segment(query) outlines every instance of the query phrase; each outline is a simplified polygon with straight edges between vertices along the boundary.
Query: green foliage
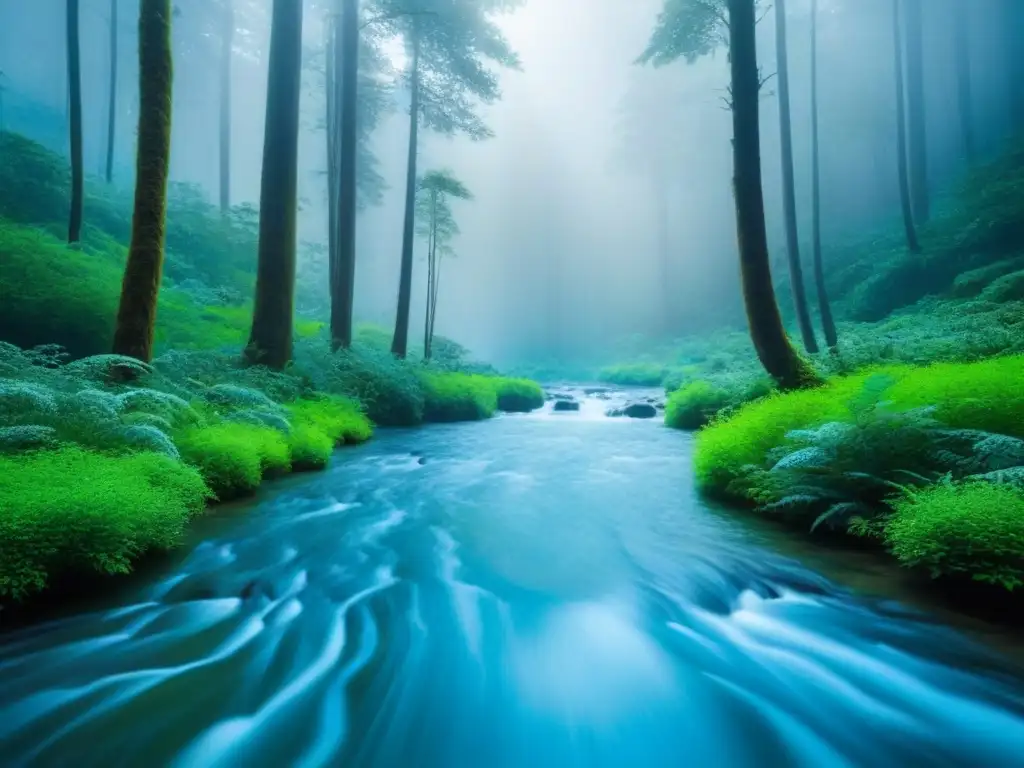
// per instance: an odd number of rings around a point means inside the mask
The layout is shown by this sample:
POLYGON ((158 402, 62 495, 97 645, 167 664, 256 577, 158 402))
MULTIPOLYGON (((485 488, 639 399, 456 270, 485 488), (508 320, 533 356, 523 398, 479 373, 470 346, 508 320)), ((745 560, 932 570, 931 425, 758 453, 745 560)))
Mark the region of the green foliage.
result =
POLYGON ((496 392, 498 410, 506 412, 529 412, 542 407, 545 401, 543 389, 535 382, 527 379, 498 377, 489 379, 496 392))
POLYGON ((662 66, 683 58, 690 64, 702 56, 707 55, 725 44, 724 31, 727 27, 727 8, 725 0, 665 0, 654 29, 644 53, 638 58, 638 63, 662 66))
POLYGON ((293 470, 298 471, 322 469, 326 466, 335 448, 336 441, 314 426, 300 425, 294 428, 289 437, 289 448, 293 470))
POLYGON ((409 0, 371 0, 368 11, 385 22, 381 25, 389 34, 402 36, 410 53, 417 33, 420 39, 420 99, 421 119, 426 126, 444 135, 464 134, 475 140, 486 139, 493 135, 476 113, 474 102, 493 103, 500 94, 498 77, 490 65, 516 69, 520 63, 493 17, 495 13, 510 10, 519 3, 514 0, 415 0, 410 4, 409 0))
POLYGON ((135 453, 119 458, 69 447, 54 451, 38 451, 0 456, 0 540, 0 598, 21 599, 45 587, 52 578, 68 571, 90 570, 109 574, 129 572, 132 562, 148 550, 173 548, 181 541, 187 521, 202 510, 210 492, 197 472, 170 458, 154 453, 135 453))
MULTIPOLYGON (((59 343, 74 357, 99 354, 110 350, 126 253, 121 245, 86 227, 81 250, 70 249, 56 236, 0 218, 0 292, 5 296, 0 308, 0 337, 23 347, 59 343)), ((251 309, 246 306, 201 306, 190 295, 166 284, 160 294, 156 335, 158 348, 241 348, 245 343, 251 322, 251 309)), ((318 333, 320 324, 307 322, 297 323, 296 335, 309 337, 318 333)))
POLYGON ((950 292, 953 297, 963 299, 977 297, 991 284, 1005 275, 1020 270, 1024 264, 1024 260, 1018 257, 1000 261, 959 274, 954 281, 950 292))
POLYGON ((321 395, 315 398, 301 399, 288 404, 287 408, 296 429, 305 428, 319 431, 331 441, 331 445, 342 443, 355 444, 364 442, 372 437, 373 431, 372 425, 360 408, 359 404, 351 400, 333 396, 321 395))
POLYGON ((489 377, 459 373, 427 373, 422 374, 425 395, 424 420, 431 422, 469 421, 490 418, 498 407, 498 398, 495 385, 489 377))
POLYGON ((218 500, 223 501, 253 492, 260 485, 264 474, 279 474, 290 470, 290 457, 288 439, 271 427, 242 423, 224 422, 184 429, 175 435, 175 442, 184 461, 198 469, 218 500))
POLYGON ((940 484, 907 496, 897 497, 891 502, 894 513, 885 528, 884 539, 902 565, 928 568, 933 576, 965 574, 978 581, 1000 585, 1010 590, 1024 585, 1024 493, 1010 486, 987 483, 940 484))
POLYGON ((605 367, 598 374, 598 380, 609 383, 627 386, 645 386, 652 387, 661 385, 666 375, 665 367, 654 363, 634 363, 605 367))
POLYGON ((696 430, 708 423, 718 412, 729 406, 734 404, 729 392, 703 380, 696 380, 671 393, 666 403, 665 416, 666 425, 677 429, 696 430))

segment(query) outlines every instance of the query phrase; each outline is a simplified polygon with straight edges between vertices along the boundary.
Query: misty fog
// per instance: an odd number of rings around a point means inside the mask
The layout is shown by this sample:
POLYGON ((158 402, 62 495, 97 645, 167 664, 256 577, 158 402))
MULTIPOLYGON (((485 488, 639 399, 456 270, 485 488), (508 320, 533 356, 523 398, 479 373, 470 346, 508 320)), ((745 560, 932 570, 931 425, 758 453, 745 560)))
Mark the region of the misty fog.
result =
MULTIPOLYGON (((501 100, 480 110, 496 137, 481 142, 421 133, 420 170, 449 168, 469 187, 475 199, 452 204, 462 233, 452 245, 457 256, 445 261, 437 330, 496 363, 513 363, 526 357, 578 354, 609 339, 635 333, 681 336, 724 324, 743 326, 731 181, 731 122, 726 108, 728 65, 724 48, 691 64, 681 61, 659 68, 635 64, 650 37, 662 0, 530 0, 500 21, 522 64, 521 71, 500 70, 501 100), (667 246, 671 257, 668 275, 663 275, 659 252, 667 246)), ((820 104, 823 230, 827 260, 830 247, 892 225, 899 212, 896 178, 892 41, 889 0, 822 1, 820 14, 820 104)), ((66 145, 66 90, 62 0, 0 0, 0 69, 3 73, 2 125, 62 151, 66 145)), ((380 205, 365 207, 358 221, 356 318, 390 327, 394 321, 402 230, 409 105, 396 73, 395 106, 374 131, 371 143, 387 186, 380 205)), ((196 2, 181 1, 176 8, 172 181, 199 184, 213 200, 217 195, 217 48, 196 2)), ((258 204, 263 140, 270 0, 239 3, 233 77, 232 204, 258 204)), ((941 11, 950 0, 931 0, 925 9, 926 101, 929 183, 939 199, 965 168, 954 91, 952 14, 941 11)), ((981 155, 995 154, 1008 133, 1005 51, 999 2, 978 0, 970 8, 971 61, 976 142, 981 155)), ((326 244, 326 143, 323 124, 322 70, 305 67, 300 148, 300 269, 326 271, 326 261, 307 258, 311 244, 326 244)), ((99 174, 104 161, 107 78, 107 2, 83 0, 81 24, 86 172, 99 174)), ((776 282, 785 282, 784 253, 772 10, 768 7, 759 26, 759 61, 767 81, 762 94, 762 160, 767 219, 776 282)), ((797 202, 803 240, 809 230, 809 0, 792 0, 789 9, 789 48, 797 202)), ((134 133, 138 98, 135 14, 129 2, 121 17, 118 126, 124 138, 134 133)), ((312 62, 323 45, 323 4, 308 2, 305 41, 312 62)), ((133 171, 134 143, 125 138, 118 143, 115 183, 128 187, 133 171)), ((414 278, 413 331, 422 322, 424 265, 418 253, 414 278)), ((397 74, 406 61, 400 43, 386 40, 384 49, 397 74)))

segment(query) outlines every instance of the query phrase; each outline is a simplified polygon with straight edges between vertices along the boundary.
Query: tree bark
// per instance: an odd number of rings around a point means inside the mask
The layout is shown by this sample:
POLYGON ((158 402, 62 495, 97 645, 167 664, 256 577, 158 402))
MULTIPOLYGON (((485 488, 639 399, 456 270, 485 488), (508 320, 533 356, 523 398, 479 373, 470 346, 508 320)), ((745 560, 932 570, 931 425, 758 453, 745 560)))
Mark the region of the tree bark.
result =
POLYGON ((110 57, 108 111, 107 122, 107 140, 105 170, 105 179, 108 184, 112 182, 115 144, 118 71, 118 0, 110 0, 110 20, 109 41, 110 57))
POLYGON ((777 70, 783 191, 783 204, 791 289, 795 311, 804 347, 808 353, 816 353, 818 349, 807 300, 799 247, 796 211, 788 71, 788 54, 785 0, 775 0, 777 70))
POLYGON ((338 100, 337 87, 339 65, 337 59, 337 22, 328 22, 327 30, 325 72, 326 106, 327 177, 328 191, 328 255, 329 277, 328 290, 333 309, 335 287, 337 283, 338 256, 337 247, 338 231, 337 227, 338 197, 338 119, 337 104, 338 100))
POLYGON ((69 131, 72 186, 68 233, 68 244, 80 242, 83 206, 84 180, 82 138, 82 107, 79 28, 79 0, 66 0, 66 33, 69 105, 69 131))
POLYGON ((817 24, 818 0, 812 0, 811 13, 811 116, 812 190, 812 238, 814 277, 822 326, 827 346, 833 352, 837 351, 838 342, 836 329, 825 284, 822 248, 820 198, 819 120, 818 115, 818 81, 817 24))
POLYGON ((915 220, 920 224, 926 223, 930 216, 927 158, 926 110, 925 105, 924 80, 922 0, 906 0, 906 69, 908 142, 911 198, 915 220))
POLYGON ((747 317, 753 345, 764 368, 786 390, 816 383, 816 377, 792 347, 783 327, 772 283, 764 211, 760 150, 759 119, 760 77, 757 63, 755 33, 755 0, 728 0, 734 171, 734 192, 741 277, 747 317))
POLYGON ((898 179, 902 214, 908 248, 915 253, 921 251, 917 235, 908 174, 907 133, 903 71, 903 42, 900 0, 893 0, 893 22, 896 95, 896 118, 898 179))
POLYGON ((171 43, 171 0, 141 0, 139 22, 139 67, 140 89, 136 181, 131 241, 123 281, 112 352, 148 362, 152 359, 157 303, 163 264, 166 203, 171 137, 173 63, 171 43))
POLYGON ((233 0, 224 0, 221 36, 219 125, 219 201, 221 213, 225 214, 231 209, 231 152, 232 78, 233 41, 235 30, 235 23, 233 7, 233 0))
POLYGON ((655 187, 658 245, 661 288, 662 310, 661 327, 666 336, 670 336, 674 329, 674 308, 671 275, 671 250, 669 230, 670 224, 668 192, 668 186, 663 179, 656 176, 655 187))
POLYGON ((437 190, 431 189, 431 212, 430 231, 428 241, 428 276, 425 306, 424 345, 424 359, 430 360, 430 341, 431 337, 434 278, 434 270, 436 250, 436 244, 437 190))
POLYGON ((290 361, 292 349, 294 287, 296 264, 296 218, 298 146, 302 51, 302 0, 274 0, 272 20, 261 192, 257 279, 252 328, 244 359, 250 364, 260 364, 280 371, 290 361))
POLYGON ((413 28, 413 50, 411 80, 410 128, 407 167, 407 181, 402 251, 396 322, 391 351, 396 357, 404 358, 407 354, 409 317, 410 313, 415 225, 416 172, 418 143, 419 93, 419 58, 420 44, 418 19, 414 16, 412 20, 413 28))
POLYGON ((334 275, 335 283, 332 287, 331 334, 333 349, 351 347, 353 331, 357 197, 357 151, 358 137, 357 128, 359 36, 359 0, 342 0, 342 12, 340 22, 341 37, 336 41, 335 55, 341 56, 340 79, 339 151, 338 156, 339 174, 337 200, 338 209, 336 214, 338 263, 334 275))
POLYGON ((967 0, 953 0, 954 16, 953 20, 958 106, 964 155, 969 162, 975 157, 975 143, 973 123, 973 102, 971 74, 970 39, 970 24, 967 0))
POLYGON ((1004 13, 1002 18, 1005 64, 1005 71, 1010 122, 1010 133, 1015 136, 1024 126, 1024 57, 1020 52, 1021 41, 1024 37, 1024 8, 1019 0, 1003 0, 1004 13))

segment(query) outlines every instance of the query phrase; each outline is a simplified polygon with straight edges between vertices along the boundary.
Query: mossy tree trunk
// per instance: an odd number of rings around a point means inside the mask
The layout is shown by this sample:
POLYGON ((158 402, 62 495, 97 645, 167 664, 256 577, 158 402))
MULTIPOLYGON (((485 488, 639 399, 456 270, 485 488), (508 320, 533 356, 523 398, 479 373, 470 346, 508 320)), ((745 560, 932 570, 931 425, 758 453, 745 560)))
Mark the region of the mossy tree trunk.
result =
POLYGON ((84 181, 82 137, 82 110, 79 21, 79 0, 66 0, 66 43, 69 108, 69 128, 71 171, 71 200, 69 216, 68 243, 76 243, 80 241, 83 206, 84 181))
POLYGON ((118 71, 118 0, 110 0, 109 50, 110 54, 108 111, 107 120, 107 140, 105 170, 105 179, 108 184, 112 182, 115 145, 118 71))
POLYGON ((957 100, 961 131, 961 138, 965 158, 970 162, 975 154, 975 142, 973 120, 973 92, 971 78, 970 31, 970 15, 966 0, 953 0, 954 15, 953 20, 957 89, 957 100))
POLYGON ((820 166, 818 100, 818 45, 817 24, 818 0, 812 0, 811 13, 811 126, 812 180, 812 238, 814 277, 822 326, 827 346, 834 352, 838 344, 837 333, 825 284, 822 248, 820 198, 820 166))
POLYGON ((728 0, 734 171, 734 192, 742 286, 749 327, 754 347, 764 368, 785 389, 806 386, 816 381, 816 377, 792 346, 783 327, 772 283, 764 211, 759 129, 759 103, 761 82, 757 63, 755 33, 755 0, 728 0))
POLYGON ((391 351, 395 356, 403 358, 407 355, 410 308, 411 301, 414 239, 415 235, 415 208, 417 177, 416 169, 417 163, 419 108, 420 97, 419 88, 419 71, 420 39, 418 18, 413 16, 411 79, 410 127, 407 166, 407 175, 403 239, 396 321, 391 351))
POLYGON ((139 30, 140 94, 135 197, 131 240, 122 288, 112 352, 149 362, 152 358, 157 301, 163 266, 167 184, 168 180, 171 134, 173 67, 171 41, 171 0, 140 0, 139 30))
POLYGON ((785 0, 776 0, 775 6, 777 70, 783 193, 783 204, 790 280, 795 312, 804 348, 810 353, 816 353, 818 349, 807 301, 799 244, 796 210, 788 71, 788 51, 785 0))
POLYGON ((907 132, 911 198, 915 220, 919 225, 927 222, 930 216, 929 188, 928 184, 926 114, 924 82, 923 37, 922 0, 905 0, 906 22, 906 50, 907 132))
POLYGON ((232 75, 233 42, 235 30, 233 0, 224 0, 223 13, 221 21, 220 88, 219 99, 219 201, 221 213, 225 214, 229 211, 231 204, 231 159, 232 75))
POLYGON ((338 158, 337 227, 337 268, 332 272, 331 301, 331 335, 333 349, 351 347, 353 330, 357 202, 357 132, 359 37, 359 0, 342 0, 342 12, 340 18, 340 34, 336 40, 335 55, 341 57, 339 70, 340 101, 338 158))
POLYGON ((921 251, 917 235, 908 174, 907 131, 904 86, 903 59, 903 42, 901 12, 901 0, 893 0, 894 63, 896 91, 896 119, 898 180, 902 215, 908 248, 915 253, 921 251))
POLYGON ((292 349, 294 287, 296 264, 296 219, 298 146, 302 51, 302 0, 275 0, 273 4, 261 190, 257 278, 252 327, 245 355, 246 362, 281 370, 290 361, 292 349))

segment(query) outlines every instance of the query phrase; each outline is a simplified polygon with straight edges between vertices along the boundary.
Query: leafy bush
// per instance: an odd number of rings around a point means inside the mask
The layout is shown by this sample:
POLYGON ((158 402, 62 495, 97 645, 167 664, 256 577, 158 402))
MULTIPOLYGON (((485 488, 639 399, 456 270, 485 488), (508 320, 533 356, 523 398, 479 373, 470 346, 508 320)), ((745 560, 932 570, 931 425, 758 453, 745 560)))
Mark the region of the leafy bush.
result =
POLYGON ((697 380, 685 385, 670 394, 666 403, 665 422, 670 427, 687 430, 696 430, 708 423, 719 411, 733 404, 731 394, 707 381, 697 380))
POLYGON ((490 381, 496 392, 498 410, 506 412, 529 412, 543 406, 545 401, 543 391, 537 383, 528 379, 518 378, 492 377, 490 381))
POLYGON ((902 565, 927 567, 933 576, 965 574, 975 580, 1000 585, 1010 590, 1024 585, 1024 493, 1010 486, 987 483, 939 484, 909 496, 899 497, 892 501, 893 515, 885 527, 885 540, 902 565))
POLYGON ((357 403, 351 400, 333 396, 323 395, 319 397, 299 400, 288 404, 287 409, 296 428, 304 427, 317 430, 328 438, 332 445, 340 443, 354 444, 364 442, 372 436, 372 425, 357 403))
POLYGON ((666 374, 666 367, 652 363, 632 363, 628 364, 610 366, 602 369, 598 374, 598 380, 605 382, 627 386, 660 386, 666 374))
POLYGON ((290 454, 287 439, 279 432, 269 427, 240 423, 221 422, 207 426, 189 427, 174 435, 174 441, 184 461, 198 469, 218 500, 223 501, 255 491, 265 474, 278 474, 290 470, 290 454))
POLYGON ((497 408, 497 396, 494 385, 487 377, 460 373, 426 373, 422 375, 425 393, 424 419, 428 422, 447 422, 485 419, 491 417, 497 408))
POLYGON ((150 549, 168 549, 180 543, 187 520, 202 511, 209 492, 198 472, 167 457, 147 452, 115 457, 68 447, 55 451, 40 451, 0 456, 0 541, 0 597, 20 599, 45 587, 50 579, 63 571, 87 569, 103 573, 126 573, 135 559, 150 549))
POLYGON ((293 430, 288 440, 292 469, 296 471, 303 471, 321 469, 326 466, 336 446, 336 441, 315 427, 307 425, 300 425, 293 430))

